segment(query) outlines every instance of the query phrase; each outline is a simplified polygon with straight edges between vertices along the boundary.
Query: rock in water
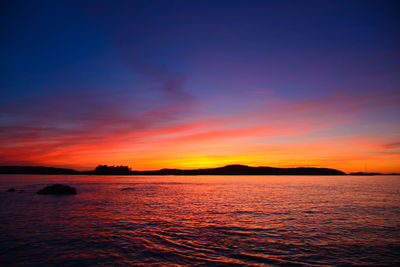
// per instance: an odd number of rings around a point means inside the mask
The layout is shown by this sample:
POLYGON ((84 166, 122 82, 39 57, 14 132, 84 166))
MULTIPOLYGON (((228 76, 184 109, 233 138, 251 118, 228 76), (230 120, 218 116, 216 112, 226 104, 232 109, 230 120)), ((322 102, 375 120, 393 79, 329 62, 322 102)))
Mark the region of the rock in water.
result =
POLYGON ((72 194, 76 194, 76 189, 67 185, 55 184, 54 185, 48 186, 38 191, 37 194, 46 194, 61 195, 72 194))

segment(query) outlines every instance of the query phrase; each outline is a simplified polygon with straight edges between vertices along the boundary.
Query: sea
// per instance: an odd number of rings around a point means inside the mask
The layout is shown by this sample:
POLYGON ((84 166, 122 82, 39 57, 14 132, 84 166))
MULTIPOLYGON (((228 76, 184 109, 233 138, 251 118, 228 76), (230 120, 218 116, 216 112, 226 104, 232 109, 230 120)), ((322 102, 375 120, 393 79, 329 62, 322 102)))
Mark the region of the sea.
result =
POLYGON ((105 176, 63 175, 0 175, 0 266, 400 266, 400 176, 105 176), (60 196, 35 194, 41 188, 56 183, 66 184, 77 188, 77 195, 60 196), (7 188, 15 188, 16 192, 7 192, 7 188))

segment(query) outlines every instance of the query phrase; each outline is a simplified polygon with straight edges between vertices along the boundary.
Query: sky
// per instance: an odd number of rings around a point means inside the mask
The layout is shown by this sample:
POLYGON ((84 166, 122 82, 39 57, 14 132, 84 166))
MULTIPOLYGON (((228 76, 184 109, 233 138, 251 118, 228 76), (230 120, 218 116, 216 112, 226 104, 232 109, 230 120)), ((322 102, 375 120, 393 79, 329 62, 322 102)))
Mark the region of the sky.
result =
POLYGON ((235 1, 20 1, 8 0, 0 3, 0 165, 38 165, 90 170, 100 164, 126 165, 136 170, 213 167, 235 164, 255 166, 293 167, 302 166, 335 168, 348 172, 363 171, 388 173, 400 172, 400 11, 399 1, 235 1))

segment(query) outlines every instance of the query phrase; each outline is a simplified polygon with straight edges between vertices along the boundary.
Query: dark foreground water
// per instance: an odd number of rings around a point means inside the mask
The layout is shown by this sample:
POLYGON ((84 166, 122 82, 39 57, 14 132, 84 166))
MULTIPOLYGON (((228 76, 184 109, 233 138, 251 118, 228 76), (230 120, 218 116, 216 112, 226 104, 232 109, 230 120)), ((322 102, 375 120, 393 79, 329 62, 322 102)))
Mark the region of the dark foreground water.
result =
POLYGON ((95 265, 111 266, 126 265, 155 265, 162 266, 185 265, 360 265, 400 265, 400 176, 353 177, 270 176, 200 176, 134 177, 112 176, 47 176, 1 175, 0 183, 0 265, 54 266, 95 265), (56 182, 66 183, 76 187, 79 193, 74 196, 36 195, 36 191, 47 185, 56 182), (9 187, 24 190, 24 192, 5 192, 9 187))

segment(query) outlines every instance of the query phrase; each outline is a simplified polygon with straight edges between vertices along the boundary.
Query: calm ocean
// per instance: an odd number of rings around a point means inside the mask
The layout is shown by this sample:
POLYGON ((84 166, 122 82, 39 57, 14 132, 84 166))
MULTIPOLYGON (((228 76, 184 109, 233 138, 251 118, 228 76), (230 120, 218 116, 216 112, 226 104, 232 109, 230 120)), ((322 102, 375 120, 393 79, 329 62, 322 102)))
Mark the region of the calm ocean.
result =
POLYGON ((111 266, 142 265, 148 266, 205 265, 209 266, 242 265, 262 266, 267 265, 343 265, 400 265, 400 176, 394 176, 137 176, 96 176, 0 175, 0 266, 86 266, 90 265, 111 266), (57 182, 74 186, 78 190, 78 195, 64 196, 38 195, 34 193, 45 186, 57 182), (16 188, 18 192, 5 192, 10 187, 16 188))

